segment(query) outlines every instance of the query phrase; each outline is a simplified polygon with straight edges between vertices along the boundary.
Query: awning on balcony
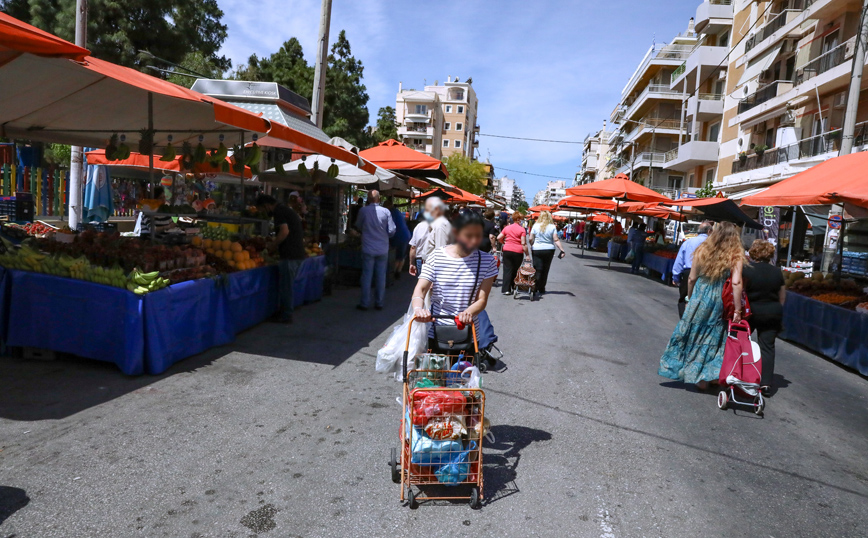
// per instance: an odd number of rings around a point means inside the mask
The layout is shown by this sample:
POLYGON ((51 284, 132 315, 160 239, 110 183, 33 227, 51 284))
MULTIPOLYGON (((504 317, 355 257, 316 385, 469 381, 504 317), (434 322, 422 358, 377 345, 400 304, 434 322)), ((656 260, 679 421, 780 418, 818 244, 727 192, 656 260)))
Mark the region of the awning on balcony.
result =
POLYGON ((768 187, 762 187, 760 188, 749 189, 727 195, 730 200, 740 200, 746 197, 761 193, 768 189, 768 187))
POLYGON ((742 86, 752 80, 756 78, 764 71, 770 67, 779 54, 784 44, 774 47, 764 56, 757 60, 752 64, 747 67, 738 82, 738 86, 742 86))

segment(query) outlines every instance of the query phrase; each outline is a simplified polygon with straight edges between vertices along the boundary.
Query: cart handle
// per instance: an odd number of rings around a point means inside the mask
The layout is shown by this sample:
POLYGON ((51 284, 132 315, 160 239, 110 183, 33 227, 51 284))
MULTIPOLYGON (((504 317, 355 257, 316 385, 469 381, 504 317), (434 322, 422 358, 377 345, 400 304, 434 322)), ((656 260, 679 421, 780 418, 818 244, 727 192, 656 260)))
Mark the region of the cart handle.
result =
MULTIPOLYGON (((407 335, 404 352, 403 353, 403 382, 407 384, 407 369, 409 354, 409 343, 413 324, 416 320, 416 316, 413 316, 408 324, 407 335)), ((463 330, 467 326, 459 320, 458 316, 442 315, 433 315, 432 318, 434 319, 453 320, 456 326, 459 330, 463 330)), ((475 323, 471 323, 470 326, 474 344, 475 355, 479 355, 479 348, 477 338, 475 323)))

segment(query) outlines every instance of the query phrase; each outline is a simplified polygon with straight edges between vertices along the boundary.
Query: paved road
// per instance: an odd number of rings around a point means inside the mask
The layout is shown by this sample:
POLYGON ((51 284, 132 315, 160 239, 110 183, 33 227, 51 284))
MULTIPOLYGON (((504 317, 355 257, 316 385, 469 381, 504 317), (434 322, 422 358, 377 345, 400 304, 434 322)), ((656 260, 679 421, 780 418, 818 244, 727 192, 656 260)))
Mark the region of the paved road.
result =
POLYGON ((770 400, 764 420, 745 412, 717 411, 715 397, 657 377, 658 359, 676 321, 675 291, 652 280, 628 275, 625 265, 609 271, 599 255, 555 261, 549 295, 536 304, 495 295, 489 308, 508 359, 501 371, 484 376, 496 444, 486 448, 486 504, 479 512, 462 505, 425 505, 414 511, 400 505, 386 465, 386 454, 396 439, 399 385, 373 373, 374 356, 411 295, 408 279, 389 290, 390 310, 366 314, 353 310, 357 292, 348 289, 300 311, 295 326, 262 325, 244 334, 235 344, 183 362, 164 376, 126 378, 109 366, 85 361, 27 362, 0 359, 0 537, 268 537, 523 536, 636 537, 725 536, 730 537, 867 536, 868 525, 868 381, 790 344, 779 343, 779 392, 770 400))

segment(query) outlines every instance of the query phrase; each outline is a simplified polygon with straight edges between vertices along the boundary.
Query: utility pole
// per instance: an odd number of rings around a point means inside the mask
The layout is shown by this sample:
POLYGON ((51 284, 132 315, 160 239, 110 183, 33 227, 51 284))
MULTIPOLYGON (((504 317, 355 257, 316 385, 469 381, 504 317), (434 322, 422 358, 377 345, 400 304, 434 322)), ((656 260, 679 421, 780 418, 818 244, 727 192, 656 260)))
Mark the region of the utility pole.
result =
POLYGON ((842 132, 842 142, 839 155, 846 155, 852 152, 857 112, 866 55, 866 45, 868 45, 868 0, 863 0, 863 7, 860 19, 859 31, 856 38, 852 71, 846 106, 842 132))
POLYGON ((328 56, 328 45, 332 0, 322 0, 321 15, 319 34, 319 38, 314 77, 314 85, 312 99, 312 118, 317 127, 322 128, 323 124, 324 108, 324 97, 328 56))
MULTIPOLYGON (((68 199, 69 205, 68 223, 70 228, 75 230, 82 219, 83 211, 83 194, 82 190, 83 162, 83 148, 79 146, 71 146, 71 156, 68 199)), ((87 31, 88 9, 87 0, 76 0, 75 32, 75 45, 86 49, 87 43, 87 31)))

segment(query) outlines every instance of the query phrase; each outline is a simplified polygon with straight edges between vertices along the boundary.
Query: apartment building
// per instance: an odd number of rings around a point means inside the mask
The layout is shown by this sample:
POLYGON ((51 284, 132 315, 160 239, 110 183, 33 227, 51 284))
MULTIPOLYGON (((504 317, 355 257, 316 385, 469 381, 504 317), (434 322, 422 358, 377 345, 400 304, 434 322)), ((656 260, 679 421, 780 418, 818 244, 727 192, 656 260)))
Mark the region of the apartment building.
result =
POLYGON ((470 79, 464 82, 450 76, 442 86, 436 80, 434 85, 426 85, 423 90, 404 89, 401 82, 396 99, 396 118, 398 125, 398 133, 406 145, 438 159, 459 153, 473 159, 475 149, 478 147, 477 135, 479 131, 477 120, 478 100, 470 79))
POLYGON ((561 199, 566 196, 566 181, 560 180, 558 181, 549 181, 544 189, 538 191, 534 197, 533 205, 552 205, 556 203, 561 199))
POLYGON ((713 182, 717 176, 728 67, 727 58, 732 44, 733 12, 732 0, 706 0, 697 7, 693 30, 698 38, 683 63, 670 74, 669 88, 681 95, 679 116, 681 129, 678 146, 665 153, 663 166, 664 170, 685 174, 679 190, 677 181, 672 181, 669 186, 673 191, 691 191, 713 182))
POLYGON ((604 120, 604 127, 595 133, 589 134, 585 137, 583 149, 581 169, 577 174, 573 184, 578 185, 588 183, 598 180, 607 179, 609 176, 606 165, 608 157, 609 147, 609 138, 612 133, 606 129, 606 123, 604 120))
POLYGON ((687 31, 677 36, 669 44, 654 44, 646 53, 622 91, 619 103, 610 116, 611 123, 616 126, 608 141, 609 146, 605 171, 608 175, 626 174, 636 181, 658 191, 670 193, 682 189, 684 185, 684 172, 664 168, 666 154, 680 145, 686 135, 681 116, 683 93, 671 87, 673 74, 685 64, 699 41, 691 20, 687 31))
POLYGON ((494 179, 492 183, 492 190, 495 195, 503 198, 506 202, 510 209, 516 209, 522 202, 526 202, 525 192, 517 185, 515 180, 505 176, 503 177, 494 179))
MULTIPOLYGON (((719 167, 715 187, 726 192, 731 197, 739 198, 797 173, 837 155, 839 147, 862 2, 854 0, 781 0, 770 2, 734 1, 733 33, 722 126, 719 167)), ((864 84, 858 110, 854 151, 860 151, 868 142, 868 95, 864 84)))

